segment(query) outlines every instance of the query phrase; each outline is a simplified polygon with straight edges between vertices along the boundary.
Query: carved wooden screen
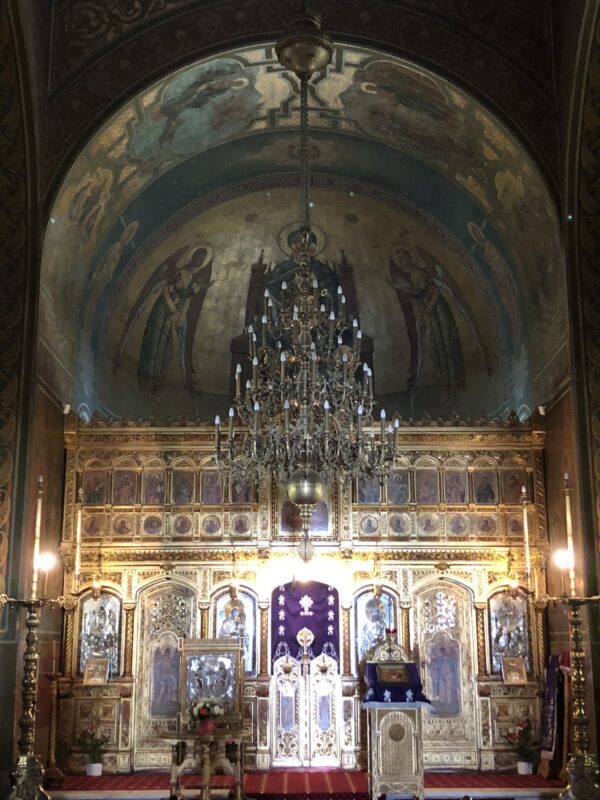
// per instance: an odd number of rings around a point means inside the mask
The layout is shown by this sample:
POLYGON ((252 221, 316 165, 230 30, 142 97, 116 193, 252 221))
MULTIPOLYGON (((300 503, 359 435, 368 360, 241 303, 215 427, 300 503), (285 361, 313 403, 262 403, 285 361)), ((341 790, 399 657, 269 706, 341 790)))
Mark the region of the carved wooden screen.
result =
POLYGON ((285 656, 274 661, 270 698, 272 749, 273 765, 301 766, 303 762, 302 741, 302 723, 301 716, 305 705, 304 692, 304 681, 302 676, 300 663, 290 656, 285 656))
POLYGON ((166 582, 152 588, 142 595, 138 628, 136 686, 135 766, 139 768, 170 765, 169 742, 159 740, 162 735, 176 732, 179 708, 179 680, 180 654, 177 647, 178 637, 191 638, 195 637, 196 617, 196 594, 190 589, 172 582, 166 582))
POLYGON ((300 662, 287 655, 280 658, 274 662, 270 696, 272 757, 272 763, 276 766, 339 766, 342 741, 342 712, 341 683, 336 660, 323 654, 309 662, 308 674, 302 674, 302 667, 300 662))
POLYGON ((305 717, 309 724, 309 757, 311 766, 339 766, 341 743, 341 684, 336 661, 323 654, 310 662, 310 696, 308 713, 305 717))
POLYGON ((471 595, 467 590, 449 581, 438 580, 417 591, 413 605, 414 621, 413 630, 417 631, 423 682, 426 694, 432 703, 432 709, 423 713, 423 736, 424 762, 426 766, 443 767, 447 766, 476 768, 478 764, 476 728, 476 712, 474 690, 474 659, 473 644, 475 637, 471 595))

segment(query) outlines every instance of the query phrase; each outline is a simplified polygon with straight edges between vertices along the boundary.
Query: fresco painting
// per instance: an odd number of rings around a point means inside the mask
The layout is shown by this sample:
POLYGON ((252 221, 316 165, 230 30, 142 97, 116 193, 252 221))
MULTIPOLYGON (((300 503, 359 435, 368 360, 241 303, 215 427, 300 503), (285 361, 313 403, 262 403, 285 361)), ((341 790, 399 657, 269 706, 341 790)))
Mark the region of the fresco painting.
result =
MULTIPOLYGON (((298 165, 298 147, 288 138, 297 125, 296 82, 272 68, 275 58, 270 50, 253 47, 194 64, 164 78, 121 108, 93 137, 75 161, 54 202, 43 251, 40 321, 42 334, 57 364, 56 375, 46 376, 64 395, 77 390, 87 406, 120 414, 114 398, 126 397, 125 406, 142 415, 175 404, 187 413, 198 408, 197 398, 227 393, 218 383, 208 342, 200 355, 190 355, 204 340, 226 282, 233 290, 233 308, 244 293, 248 264, 244 256, 293 223, 286 204, 287 218, 236 227, 225 214, 228 232, 240 231, 240 240, 221 248, 223 237, 198 236, 199 221, 185 235, 179 214, 188 216, 190 198, 246 178, 298 165), (214 158, 213 149, 235 145, 238 158, 214 158), (145 214, 151 195, 160 197, 160 218, 145 214), (187 163, 206 152, 208 169, 191 170, 187 163), (138 257, 144 246, 162 251, 160 261, 138 257)), ((486 374, 503 386, 510 370, 512 395, 497 390, 496 409, 533 405, 567 367, 565 277, 555 210, 541 176, 514 137, 473 99, 441 78, 411 64, 354 47, 340 47, 331 65, 314 87, 311 103, 319 115, 319 141, 313 144, 319 169, 353 176, 367 163, 369 173, 402 197, 410 184, 419 193, 428 182, 405 180, 417 168, 435 175, 440 187, 418 202, 434 214, 426 236, 405 219, 370 230, 370 252, 340 240, 365 221, 365 209, 355 210, 345 191, 344 220, 322 218, 318 202, 315 220, 324 231, 331 261, 339 261, 342 246, 356 262, 358 297, 375 283, 365 271, 376 260, 380 298, 392 286, 396 302, 390 316, 404 343, 405 367, 390 370, 403 377, 402 386, 391 386, 391 374, 382 376, 381 387, 411 413, 433 412, 427 401, 429 387, 442 387, 446 407, 461 409, 461 392, 486 387, 486 374), (353 140, 360 141, 361 159, 349 156, 353 140), (492 320, 481 319, 486 304, 492 308, 492 320), (391 232, 379 242, 375 233, 391 232), (333 135, 343 125, 345 136, 333 135)), ((372 312, 372 327, 390 311, 389 305, 372 312)), ((389 363, 393 342, 378 355, 382 364, 389 363)), ((243 216, 261 220, 261 211, 254 208, 243 216)), ((232 330, 239 320, 231 310, 227 320, 232 330)), ((213 335, 221 339, 225 320, 213 335)))
MULTIPOLYGON (((484 387, 492 403, 505 393, 506 371, 503 323, 493 297, 479 291, 467 307, 463 287, 471 283, 475 265, 458 241, 448 247, 448 234, 434 227, 425 216, 379 201, 356 196, 351 200, 355 220, 347 231, 347 191, 330 189, 313 191, 325 232, 320 240, 319 263, 326 264, 333 294, 348 269, 352 271, 362 329, 377 342, 374 357, 377 392, 394 396, 385 404, 410 416, 412 406, 423 402, 430 413, 460 409, 473 389, 472 375, 485 375, 484 387), (428 259, 426 270, 419 264, 414 271, 414 285, 393 288, 389 258, 398 242, 397 231, 402 231, 403 246, 428 259), (448 391, 431 395, 430 388, 443 380, 448 391), (489 380, 488 362, 494 362, 493 380, 489 380), (430 297, 436 297, 435 308, 429 308, 430 297), (447 300, 442 287, 451 287, 447 300), (419 283, 419 275, 424 276, 424 288, 419 283)), ((231 356, 230 343, 243 329, 252 265, 261 253, 245 247, 249 237, 258 237, 263 244, 265 271, 282 279, 275 264, 284 258, 271 231, 289 228, 289 210, 298 202, 294 187, 236 197, 182 222, 172 234, 145 255, 139 250, 134 271, 125 270, 117 283, 116 298, 95 326, 97 349, 111 357, 99 362, 102 397, 133 395, 144 386, 147 399, 146 413, 171 407, 169 391, 180 389, 178 407, 185 413, 194 413, 198 397, 206 402, 206 414, 220 407, 210 396, 228 394, 231 356), (200 234, 205 245, 190 245, 200 234), (189 263, 197 258, 197 268, 189 263)))
POLYGON ((178 369, 186 386, 192 388, 193 384, 191 360, 195 328, 210 281, 212 266, 212 253, 209 247, 202 245, 194 245, 177 250, 170 258, 161 263, 146 282, 131 308, 117 347, 115 370, 117 369, 133 325, 137 318, 146 310, 145 322, 138 359, 138 375, 140 386, 156 391, 163 383, 176 381, 169 371, 178 369))
POLYGON ((412 394, 422 378, 423 363, 428 355, 434 366, 437 379, 433 385, 442 385, 453 398, 457 390, 465 386, 465 370, 463 353, 455 315, 458 311, 465 317, 488 374, 492 373, 492 367, 485 348, 483 338, 467 302, 451 274, 435 261, 432 255, 420 248, 413 250, 400 245, 394 247, 390 259, 390 276, 402 309, 410 344, 410 364, 405 393, 412 394), (451 302, 457 311, 452 311, 451 302), (423 352, 429 347, 429 353, 423 352))

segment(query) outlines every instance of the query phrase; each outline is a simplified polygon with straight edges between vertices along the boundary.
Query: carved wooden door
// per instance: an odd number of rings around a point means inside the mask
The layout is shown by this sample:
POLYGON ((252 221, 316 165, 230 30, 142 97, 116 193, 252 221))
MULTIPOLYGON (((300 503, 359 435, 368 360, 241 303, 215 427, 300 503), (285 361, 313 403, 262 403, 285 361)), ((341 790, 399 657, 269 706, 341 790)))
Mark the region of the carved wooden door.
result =
POLYGON ((193 591, 174 582, 169 582, 149 589, 141 598, 137 640, 135 741, 135 768, 169 766, 171 757, 168 741, 161 741, 161 735, 177 732, 177 719, 180 712, 179 689, 179 664, 178 637, 190 638, 195 635, 197 597, 193 591))
POLYGON ((424 763, 426 767, 450 767, 477 768, 478 754, 474 675, 475 639, 472 598, 467 590, 449 581, 439 581, 418 590, 413 601, 413 625, 420 658, 422 680, 426 694, 432 703, 432 709, 423 711, 423 741, 424 763))
POLYGON ((341 684, 336 661, 328 656, 322 655, 309 662, 303 672, 303 664, 287 655, 275 661, 271 686, 271 720, 272 760, 273 766, 329 766, 336 767, 340 765, 341 740, 341 684))

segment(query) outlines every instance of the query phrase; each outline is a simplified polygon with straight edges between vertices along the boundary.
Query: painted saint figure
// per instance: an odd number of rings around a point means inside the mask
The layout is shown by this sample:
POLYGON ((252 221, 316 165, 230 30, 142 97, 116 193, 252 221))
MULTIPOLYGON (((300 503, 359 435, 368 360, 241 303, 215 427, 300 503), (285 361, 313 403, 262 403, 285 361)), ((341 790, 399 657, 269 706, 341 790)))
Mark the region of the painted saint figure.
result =
POLYGON ((397 294, 405 320, 409 339, 411 356, 405 393, 410 396, 418 388, 427 356, 429 357, 442 384, 447 389, 449 398, 465 385, 464 357, 458 328, 449 300, 450 298, 467 322, 489 375, 491 371, 484 342, 470 309, 458 285, 443 267, 435 262, 432 256, 420 248, 411 249, 402 245, 396 245, 392 250, 389 267, 391 280, 397 294))
POLYGON ((483 475, 476 489, 476 502, 479 504, 492 504, 495 500, 495 491, 487 475, 483 475))
POLYGON ((210 282, 212 270, 212 251, 207 245, 193 245, 179 250, 159 265, 143 286, 129 314, 117 347, 115 370, 119 367, 131 332, 138 317, 151 306, 145 322, 138 362, 138 377, 140 386, 156 391, 166 383, 177 384, 182 382, 193 392, 192 348, 198 320, 210 282))
POLYGON ((384 641, 386 630, 386 626, 383 617, 385 610, 382 603, 373 596, 366 604, 365 609, 367 620, 362 627, 359 654, 361 660, 367 658, 372 652, 376 645, 384 641))
POLYGON ((434 709, 434 713, 442 715, 455 715, 460 713, 459 658, 457 643, 450 640, 440 643, 430 642, 428 648, 429 655, 428 668, 430 679, 430 696, 434 709))

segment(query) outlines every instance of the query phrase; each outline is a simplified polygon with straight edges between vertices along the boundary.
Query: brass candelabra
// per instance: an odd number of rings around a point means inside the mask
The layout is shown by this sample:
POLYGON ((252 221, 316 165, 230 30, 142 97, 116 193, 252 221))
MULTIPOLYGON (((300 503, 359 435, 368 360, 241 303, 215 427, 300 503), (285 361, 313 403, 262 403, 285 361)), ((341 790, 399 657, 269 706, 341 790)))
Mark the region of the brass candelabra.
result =
POLYGON ((569 783, 560 795, 560 800, 600 800, 600 772, 596 757, 590 750, 590 743, 588 729, 589 722, 585 707, 586 689, 582 627, 581 608, 585 606, 600 603, 600 596, 583 597, 572 594, 559 597, 544 598, 551 602, 567 605, 570 648, 571 684, 572 699, 570 720, 569 720, 572 739, 567 769, 569 783))
POLYGON ((35 752, 35 739, 37 711, 40 612, 43 607, 55 607, 70 608, 75 602, 75 598, 68 596, 63 596, 50 600, 33 596, 25 599, 10 597, 5 594, 0 594, 0 606, 10 606, 19 609, 24 607, 27 611, 25 622, 27 632, 25 640, 26 646, 23 657, 22 700, 22 714, 19 720, 21 734, 18 742, 19 754, 12 773, 13 788, 7 800, 35 800, 49 797, 42 786, 45 773, 41 760, 35 752))

